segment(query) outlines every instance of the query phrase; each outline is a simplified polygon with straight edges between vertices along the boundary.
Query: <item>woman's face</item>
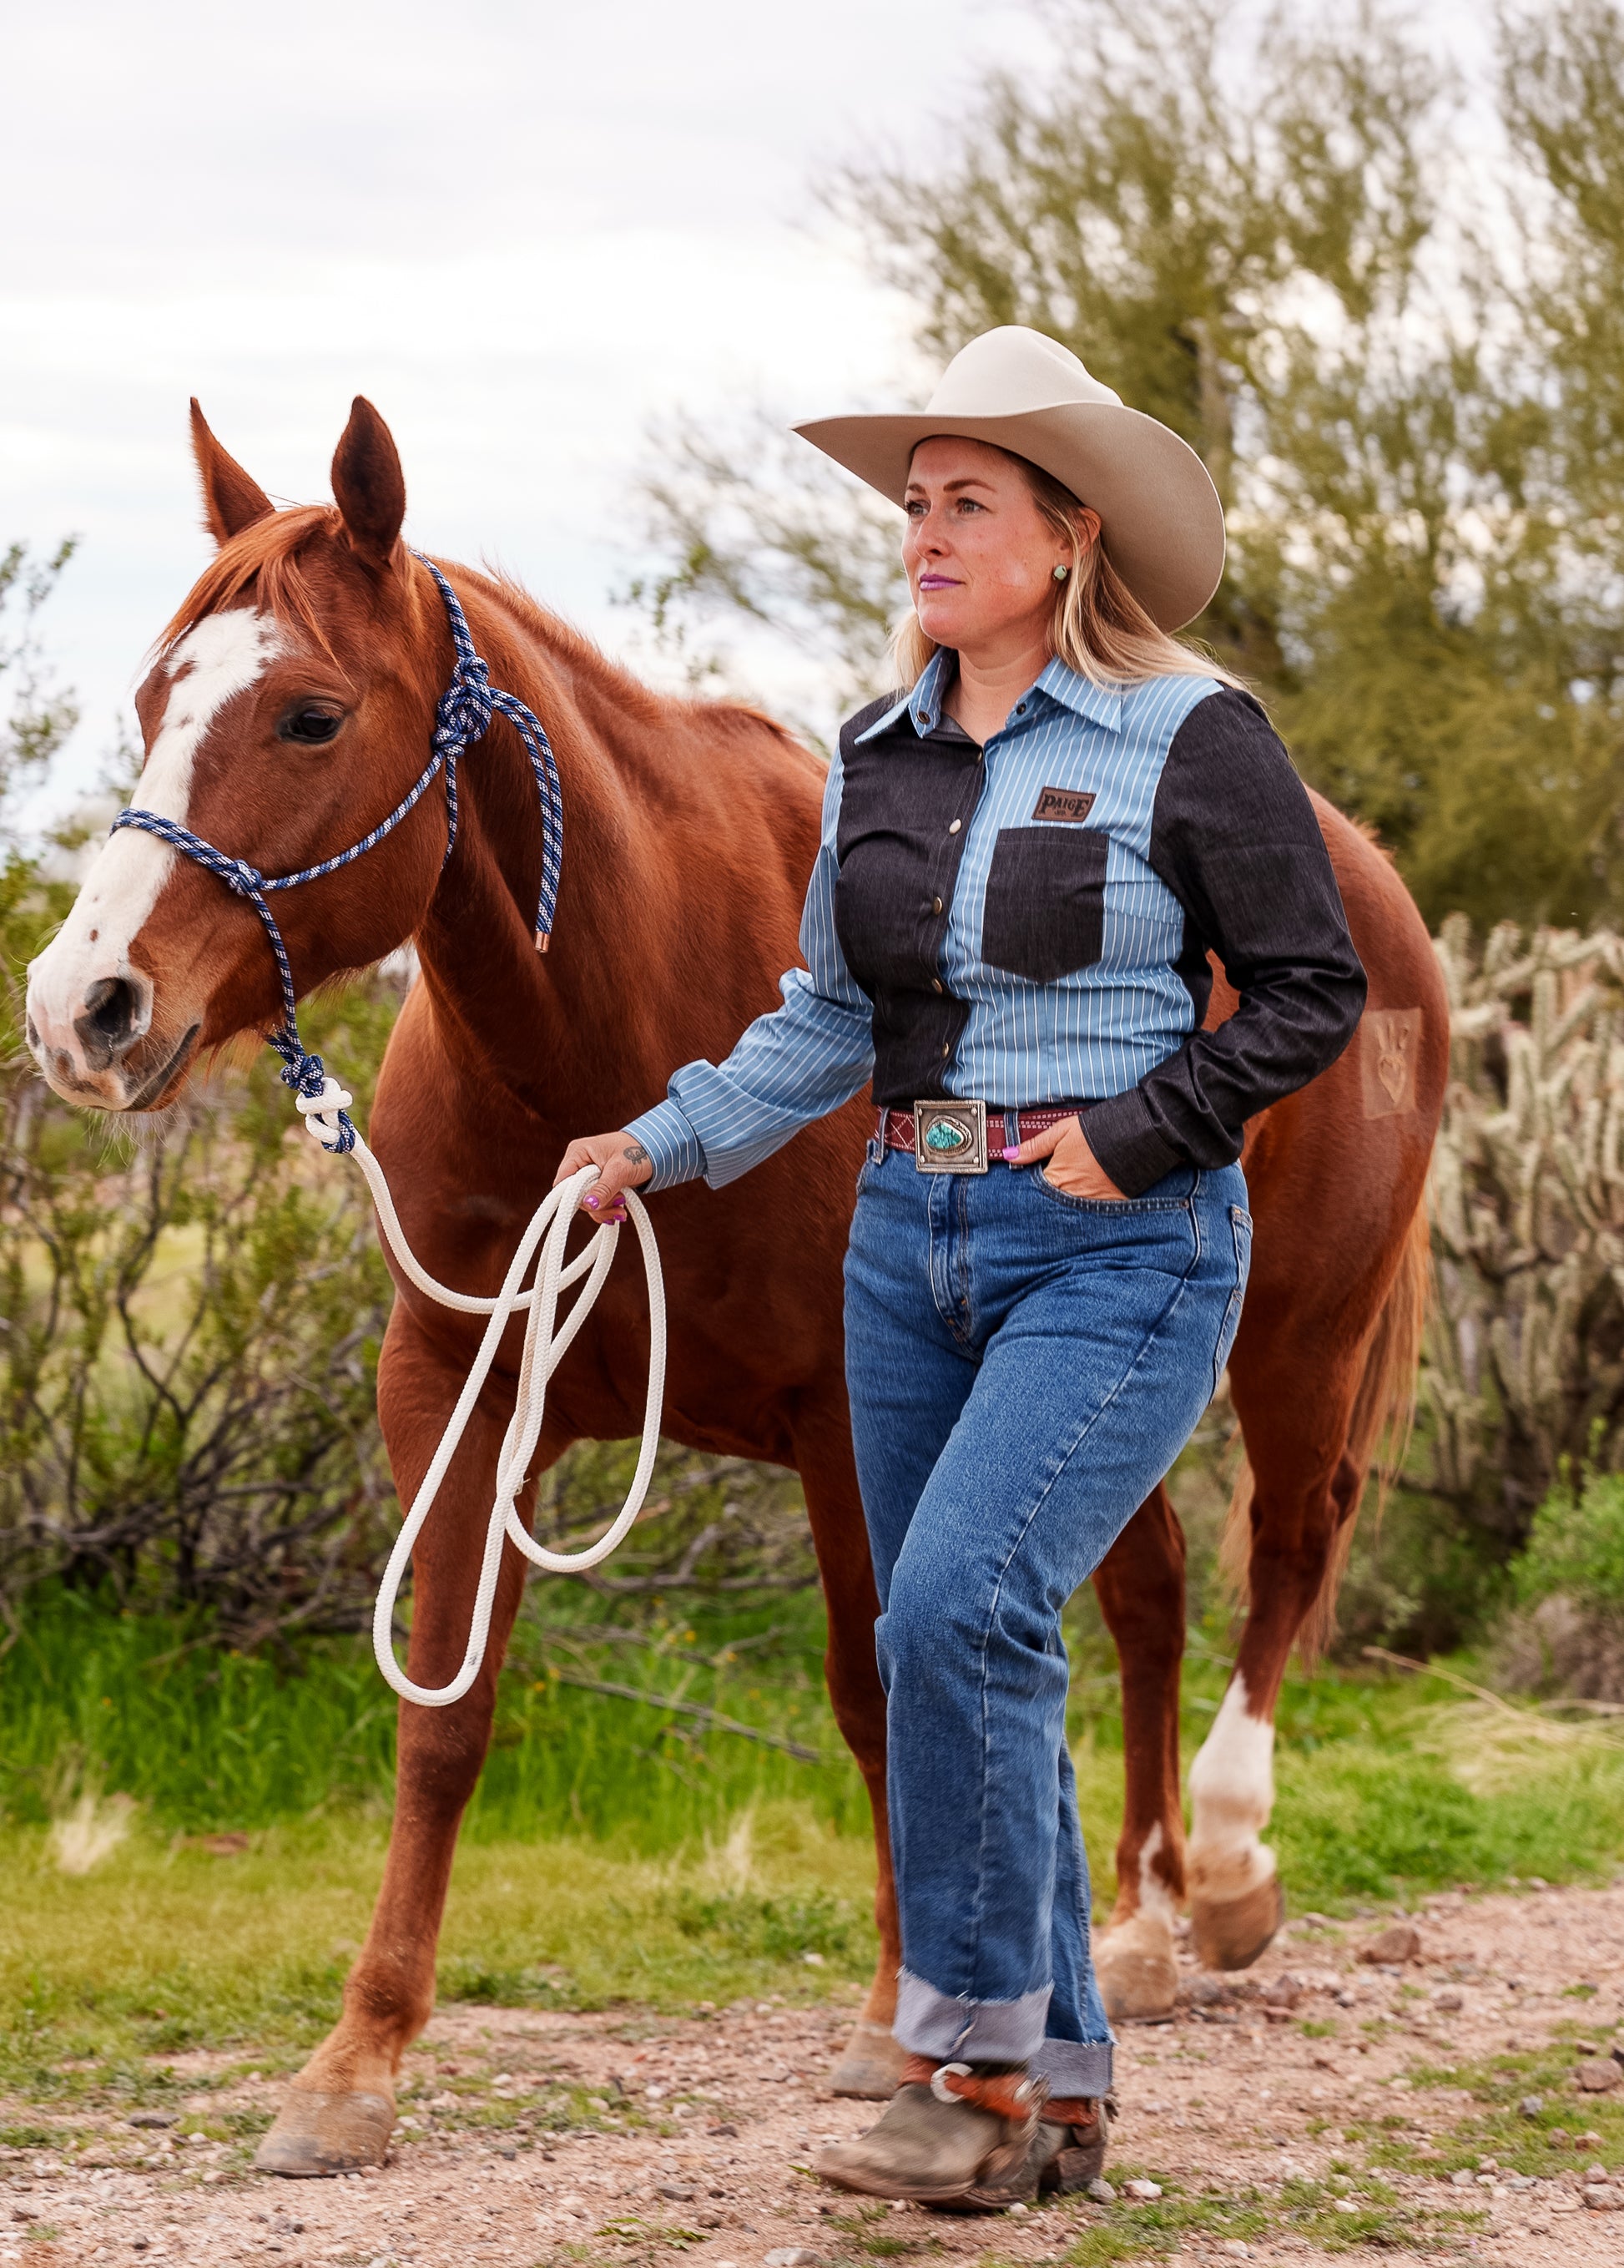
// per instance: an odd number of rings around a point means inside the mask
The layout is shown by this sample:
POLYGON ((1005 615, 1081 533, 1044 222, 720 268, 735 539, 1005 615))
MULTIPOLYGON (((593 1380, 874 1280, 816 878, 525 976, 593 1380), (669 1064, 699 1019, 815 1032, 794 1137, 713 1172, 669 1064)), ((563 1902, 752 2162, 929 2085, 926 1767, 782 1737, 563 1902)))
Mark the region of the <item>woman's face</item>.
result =
POLYGON ((1020 467, 1002 450, 976 441, 938 436, 922 442, 914 453, 905 503, 908 521, 902 556, 921 628, 936 644, 974 654, 978 648, 1002 646, 1024 635, 1032 643, 1047 637, 1055 595, 1054 568, 1071 564, 1072 549, 1044 519, 1020 467))

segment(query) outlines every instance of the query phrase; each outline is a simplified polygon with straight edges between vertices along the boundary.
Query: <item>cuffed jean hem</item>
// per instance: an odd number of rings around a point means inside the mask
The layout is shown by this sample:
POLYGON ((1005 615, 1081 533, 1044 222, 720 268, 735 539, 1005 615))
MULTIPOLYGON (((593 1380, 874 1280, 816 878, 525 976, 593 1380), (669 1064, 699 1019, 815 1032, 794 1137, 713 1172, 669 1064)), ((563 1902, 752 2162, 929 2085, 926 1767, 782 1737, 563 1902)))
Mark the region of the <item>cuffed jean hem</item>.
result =
POLYGON ((1048 1984, 1011 2001, 979 2001, 951 1998, 906 1969, 900 1970, 893 2036, 908 2052, 976 2062, 1031 2062, 1044 2043, 1044 2027, 1053 1992, 1048 1984))
POLYGON ((1113 2044, 1111 2041, 1082 2043, 1046 2037, 1030 2059, 1032 2073, 1047 2079, 1052 2096, 1098 2098, 1109 2093, 1113 2081, 1113 2044))

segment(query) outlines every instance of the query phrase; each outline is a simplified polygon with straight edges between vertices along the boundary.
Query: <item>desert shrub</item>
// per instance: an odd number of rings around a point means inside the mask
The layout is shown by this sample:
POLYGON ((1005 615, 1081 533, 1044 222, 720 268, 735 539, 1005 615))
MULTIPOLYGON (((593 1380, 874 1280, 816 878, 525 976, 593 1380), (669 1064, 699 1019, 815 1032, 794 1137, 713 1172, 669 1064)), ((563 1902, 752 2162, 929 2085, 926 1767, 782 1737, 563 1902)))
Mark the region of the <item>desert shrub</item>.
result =
MULTIPOLYGON (((309 1143, 268 1054, 221 1064, 162 1119, 136 1131, 59 1102, 35 1072, 22 1041, 24 972, 72 896, 15 850, 0 874, 0 1608, 13 1632, 28 1595, 62 1584, 103 1594, 108 1606, 193 1616, 197 1631, 243 1647, 363 1625, 399 1518, 375 1412, 376 1362, 392 1295, 361 1177, 309 1143)), ((816 1581, 799 1491, 789 1475, 741 1460, 702 1456, 664 1446, 644 1523, 612 1566, 590 1579, 611 1616, 631 1620, 667 1595, 776 1594, 816 1581)), ((386 972, 317 998, 302 1011, 306 1038, 340 1069, 364 1122, 403 981, 386 972)), ((546 1477, 539 1517, 554 1541, 580 1542, 618 1506, 633 1460, 621 1444, 582 1444, 546 1477)))
MULTIPOLYGON (((13 1619, 22 1594, 44 1580, 106 1590, 112 1602, 198 1611, 241 1644, 278 1631, 349 1627, 362 1611, 385 1535, 391 1492, 374 1418, 375 1367, 389 1296, 363 1189, 314 1154, 268 1060, 220 1070, 161 1120, 137 1133, 58 1103, 39 1079, 20 1044, 21 968, 55 918, 65 893, 41 885, 26 861, 13 858, 0 894, 0 950, 5 967, 0 1079, 0 1604, 13 1619)), ((316 1004, 309 1026, 313 1043, 334 1049, 352 1086, 367 1094, 395 1008, 397 989, 378 979, 316 1004)))
POLYGON ((1591 1472, 1577 1483, 1566 1473, 1535 1513, 1525 1548, 1513 1564, 1511 1573, 1518 1603, 1527 1606, 1564 1593, 1588 1605, 1624 1614, 1624 1474, 1591 1472))
POLYGON ((1517 1690, 1559 1692, 1576 1697, 1624 1703, 1624 1475, 1591 1471, 1577 1479, 1566 1470, 1534 1515, 1526 1545, 1510 1567, 1514 1601, 1495 1636, 1495 1666, 1502 1681, 1517 1690))

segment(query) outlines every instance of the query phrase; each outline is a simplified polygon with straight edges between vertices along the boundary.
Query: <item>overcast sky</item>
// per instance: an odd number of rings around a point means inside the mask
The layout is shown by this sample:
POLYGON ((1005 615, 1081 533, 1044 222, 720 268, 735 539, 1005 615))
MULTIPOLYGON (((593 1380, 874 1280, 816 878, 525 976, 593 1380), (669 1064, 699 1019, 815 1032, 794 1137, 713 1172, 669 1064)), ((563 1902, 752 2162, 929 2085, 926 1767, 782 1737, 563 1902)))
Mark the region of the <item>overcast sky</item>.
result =
MULTIPOLYGON (((392 424, 405 461, 413 539, 453 556, 496 558, 612 646, 625 646, 634 624, 608 603, 636 535, 627 495, 650 416, 683 407, 712 417, 760 397, 799 416, 856 406, 920 373, 912 363, 903 310, 871 282, 808 196, 808 182, 841 157, 894 149, 927 163, 933 131, 974 97, 986 61, 1037 60, 1043 42, 1031 12, 1003 0, 827 0, 797 9, 753 0, 281 0, 269 11, 186 0, 55 0, 45 9, 0 0, 0 136, 8 176, 0 247, 0 541, 84 538, 48 619, 51 644, 86 708, 62 785, 94 778, 147 644, 206 557, 186 435, 187 397, 196 392, 222 441, 278 500, 326 497, 329 460, 354 393, 369 394, 392 424)), ((1467 0, 1433 0, 1446 17, 1472 13, 1467 0)))
POLYGON ((67 774, 93 777, 143 651, 206 557, 186 435, 186 401, 195 391, 219 437, 278 500, 326 497, 330 456, 354 393, 376 401, 402 449, 414 539, 452 556, 495 557, 613 645, 632 630, 607 597, 627 572, 628 488, 649 416, 682 405, 706 413, 761 395, 803 415, 850 406, 910 368, 902 317, 810 207, 806 185, 819 166, 866 148, 920 147, 975 85, 975 58, 1037 51, 1030 16, 992 0, 827 0, 804 10, 741 0, 529 1, 283 0, 270 11, 166 0, 37 8, 1 0, 0 129, 11 209, 0 237, 0 541, 85 539, 48 616, 51 643, 87 708, 67 774))

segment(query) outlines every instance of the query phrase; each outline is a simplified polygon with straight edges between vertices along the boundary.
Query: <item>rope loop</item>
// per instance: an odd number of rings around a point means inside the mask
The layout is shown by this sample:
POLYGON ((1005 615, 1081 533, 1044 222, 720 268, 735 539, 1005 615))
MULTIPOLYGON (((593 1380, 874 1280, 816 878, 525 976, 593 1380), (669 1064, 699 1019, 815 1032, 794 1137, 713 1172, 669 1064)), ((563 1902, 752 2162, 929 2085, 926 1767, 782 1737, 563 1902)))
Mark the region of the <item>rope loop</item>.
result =
POLYGON ((485 736, 495 715, 495 700, 487 662, 475 652, 465 657, 459 655, 452 678, 437 705, 434 745, 449 754, 460 752, 467 743, 485 736))
POLYGON ((354 1099, 327 1074, 321 1057, 305 1050, 296 1030, 283 1030, 268 1035, 269 1044, 284 1060, 280 1079, 296 1094, 296 1106, 305 1117, 306 1129, 322 1147, 335 1154, 353 1152, 358 1137, 345 1110, 354 1099))
POLYGON ((529 1479, 543 1425, 547 1383, 606 1281, 620 1235, 619 1226, 601 1222, 583 1252, 566 1265, 564 1254, 573 1216, 599 1172, 590 1164, 547 1194, 523 1233, 496 1298, 477 1299, 449 1290, 427 1274, 407 1244, 378 1162, 364 1141, 356 1143, 356 1158, 375 1197, 382 1234, 407 1279, 440 1305, 489 1318, 480 1347, 449 1422, 397 1536, 378 1596, 373 1620, 374 1653, 380 1672, 397 1695, 421 1706, 447 1706, 461 1699, 483 1673, 503 1550, 510 1543, 530 1563, 553 1572, 582 1572, 606 1559, 628 1534, 644 1504, 658 1447, 666 1356, 666 1315, 658 1248, 645 1208, 633 1190, 625 1191, 627 1214, 640 1245, 649 1293, 650 1340, 648 1384, 638 1462, 624 1502, 606 1532, 577 1553, 555 1552, 533 1542, 517 1506, 529 1479), (447 1683, 436 1687, 417 1683, 400 1667, 394 1654, 393 1619, 398 1591, 512 1317, 527 1310, 513 1410, 498 1454, 494 1491, 462 1664, 447 1683), (586 1282, 567 1314, 559 1317, 559 1294, 585 1275, 586 1282))
MULTIPOLYGON (((320 1146, 332 1155, 353 1152, 360 1137, 345 1114, 354 1098, 327 1074, 315 1093, 300 1091, 296 1096, 296 1107, 304 1120, 306 1131, 320 1146)), ((320 1063, 320 1058, 306 1058, 312 1062, 320 1063)))

